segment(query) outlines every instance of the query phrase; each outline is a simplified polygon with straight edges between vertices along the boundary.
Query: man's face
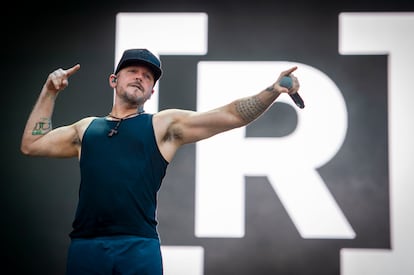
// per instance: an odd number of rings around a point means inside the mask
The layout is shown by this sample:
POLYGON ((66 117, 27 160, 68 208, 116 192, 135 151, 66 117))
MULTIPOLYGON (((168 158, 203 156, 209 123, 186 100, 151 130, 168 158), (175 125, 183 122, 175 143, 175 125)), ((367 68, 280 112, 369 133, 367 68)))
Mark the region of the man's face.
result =
POLYGON ((129 102, 133 104, 142 104, 152 95, 155 82, 154 76, 152 72, 148 67, 141 65, 131 65, 133 66, 128 66, 119 71, 117 79, 117 87, 116 87, 118 95, 129 102))

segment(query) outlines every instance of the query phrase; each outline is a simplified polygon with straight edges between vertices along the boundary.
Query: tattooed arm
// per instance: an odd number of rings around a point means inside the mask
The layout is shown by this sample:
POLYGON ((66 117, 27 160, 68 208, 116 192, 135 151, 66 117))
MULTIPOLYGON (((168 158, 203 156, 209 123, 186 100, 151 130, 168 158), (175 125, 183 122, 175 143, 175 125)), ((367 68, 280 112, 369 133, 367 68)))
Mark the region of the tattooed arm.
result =
POLYGON ((53 113, 56 97, 60 91, 67 87, 68 83, 68 78, 80 68, 79 64, 67 70, 59 69, 49 75, 43 87, 35 105, 26 123, 21 142, 21 150, 23 154, 37 156, 62 157, 68 157, 77 156, 79 152, 79 131, 80 127, 84 122, 53 129, 51 119, 53 113))
POLYGON ((169 161, 171 160, 179 146, 205 139, 222 132, 244 126, 255 120, 267 110, 281 93, 293 93, 297 92, 299 88, 299 84, 297 78, 291 74, 298 68, 294 67, 281 73, 279 77, 273 85, 255 95, 238 99, 224 106, 205 112, 197 112, 173 109, 160 112, 154 116, 154 127, 159 148, 165 159, 169 161), (290 90, 280 86, 279 84, 281 77, 291 75, 294 84, 290 90))

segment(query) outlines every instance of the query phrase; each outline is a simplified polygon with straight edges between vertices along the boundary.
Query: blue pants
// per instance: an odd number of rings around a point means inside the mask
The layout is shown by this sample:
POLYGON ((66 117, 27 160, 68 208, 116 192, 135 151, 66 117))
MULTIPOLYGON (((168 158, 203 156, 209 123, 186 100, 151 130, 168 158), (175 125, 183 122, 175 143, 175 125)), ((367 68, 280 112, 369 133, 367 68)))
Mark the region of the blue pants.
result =
POLYGON ((159 240, 134 236, 114 236, 112 237, 101 237, 86 239, 72 239, 71 243, 68 250, 67 265, 66 275, 85 275, 87 274, 106 275, 120 274, 125 275, 163 275, 162 259, 159 240))

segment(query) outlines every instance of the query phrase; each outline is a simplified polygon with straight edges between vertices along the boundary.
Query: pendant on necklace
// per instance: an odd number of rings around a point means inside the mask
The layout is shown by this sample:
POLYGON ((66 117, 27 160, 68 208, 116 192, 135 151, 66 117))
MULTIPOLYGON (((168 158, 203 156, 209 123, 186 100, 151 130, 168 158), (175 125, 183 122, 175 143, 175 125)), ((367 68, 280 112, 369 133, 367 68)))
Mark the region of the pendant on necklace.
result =
POLYGON ((108 137, 112 137, 114 135, 118 133, 118 131, 114 129, 110 129, 109 134, 108 132, 108 137))
POLYGON ((143 110, 140 111, 132 114, 130 114, 121 118, 114 116, 110 113, 109 112, 108 117, 110 117, 118 120, 114 128, 110 129, 110 131, 108 133, 108 137, 111 137, 117 134, 118 134, 118 128, 119 128, 122 121, 128 118, 133 116, 137 116, 143 113, 145 111, 143 110))

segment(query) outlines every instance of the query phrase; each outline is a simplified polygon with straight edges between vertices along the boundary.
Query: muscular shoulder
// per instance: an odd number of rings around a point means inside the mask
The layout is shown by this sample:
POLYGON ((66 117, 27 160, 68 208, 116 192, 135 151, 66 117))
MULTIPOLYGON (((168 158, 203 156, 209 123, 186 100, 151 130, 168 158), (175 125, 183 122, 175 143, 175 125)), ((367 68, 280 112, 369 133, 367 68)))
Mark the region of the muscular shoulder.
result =
POLYGON ((87 117, 78 121, 74 124, 75 130, 76 128, 78 138, 77 142, 81 143, 83 136, 86 130, 92 121, 98 117, 87 117))
POLYGON ((153 123, 154 131, 159 149, 161 153, 168 162, 172 160, 178 148, 185 143, 185 127, 187 119, 193 112, 184 110, 174 109, 168 109, 153 115, 153 123))
POLYGON ((154 129, 157 137, 161 142, 172 142, 170 141, 179 142, 183 139, 183 128, 185 124, 186 119, 194 112, 186 110, 176 109, 167 109, 160 112, 154 115, 153 120, 154 129))

